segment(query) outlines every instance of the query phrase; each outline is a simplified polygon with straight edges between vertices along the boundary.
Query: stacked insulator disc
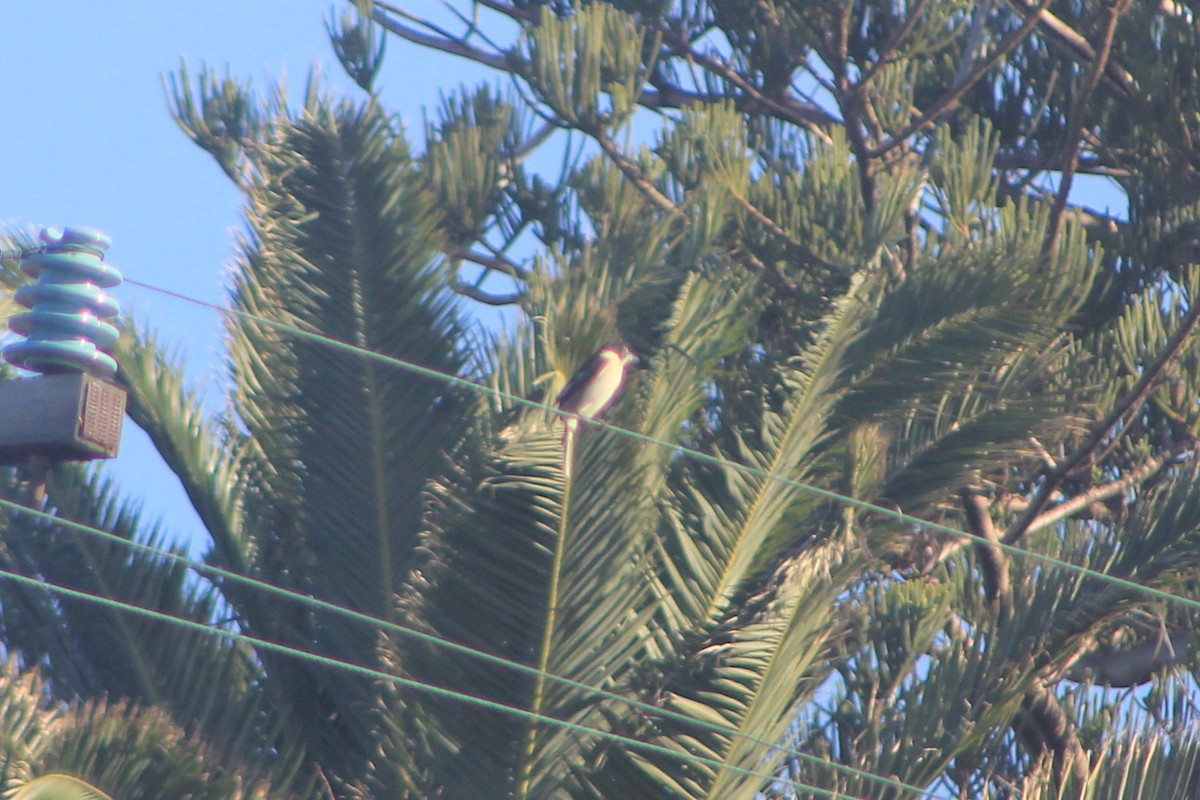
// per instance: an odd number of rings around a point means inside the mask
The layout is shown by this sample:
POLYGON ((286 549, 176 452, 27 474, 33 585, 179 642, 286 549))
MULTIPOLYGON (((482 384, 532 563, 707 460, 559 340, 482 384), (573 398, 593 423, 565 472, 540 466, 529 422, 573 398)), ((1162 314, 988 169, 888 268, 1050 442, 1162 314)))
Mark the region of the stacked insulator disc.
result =
POLYGON ((124 280, 120 271, 102 260, 111 240, 104 233, 88 228, 45 229, 39 235, 45 247, 21 260, 21 269, 36 281, 19 288, 15 294, 16 301, 31 310, 10 319, 11 330, 27 338, 3 348, 3 357, 14 366, 45 374, 84 372, 100 378, 111 378, 117 370, 117 363, 111 353, 120 333, 110 321, 120 313, 119 302, 106 291, 124 280))

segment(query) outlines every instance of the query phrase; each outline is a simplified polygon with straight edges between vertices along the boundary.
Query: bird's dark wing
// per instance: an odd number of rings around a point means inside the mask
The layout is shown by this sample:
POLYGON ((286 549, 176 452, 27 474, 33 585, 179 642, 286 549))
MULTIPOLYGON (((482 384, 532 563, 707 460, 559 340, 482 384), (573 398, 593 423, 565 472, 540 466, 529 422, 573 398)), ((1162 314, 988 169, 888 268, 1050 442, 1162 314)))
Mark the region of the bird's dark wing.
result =
POLYGON ((600 361, 600 351, 597 350, 579 367, 562 390, 555 399, 556 406, 562 408, 564 403, 577 394, 596 371, 600 361))

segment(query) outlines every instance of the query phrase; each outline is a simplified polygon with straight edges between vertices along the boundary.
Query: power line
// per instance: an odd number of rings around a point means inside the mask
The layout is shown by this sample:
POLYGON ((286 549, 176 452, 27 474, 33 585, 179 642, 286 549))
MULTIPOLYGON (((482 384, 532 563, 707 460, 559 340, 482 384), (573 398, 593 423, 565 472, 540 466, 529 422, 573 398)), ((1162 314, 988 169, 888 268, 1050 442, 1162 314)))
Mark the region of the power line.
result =
MULTIPOLYGON (((656 438, 597 419, 580 419, 581 422, 642 443, 664 448, 697 461, 736 471, 760 479, 778 482, 827 500, 890 518, 903 523, 969 540, 999 549, 1011 555, 1040 562, 1162 600, 1179 603, 1193 610, 1200 610, 1200 601, 1113 575, 1004 542, 994 542, 986 537, 869 502, 681 445, 656 438)), ((506 392, 454 374, 430 368, 398 357, 256 314, 211 303, 144 282, 126 279, 127 283, 209 309, 221 314, 263 324, 292 335, 401 370, 475 391, 488 393, 510 402, 550 412, 564 418, 576 416, 526 398, 506 392)))
MULTIPOLYGON (((658 717, 704 728, 725 735, 753 742, 797 758, 925 796, 932 796, 922 788, 824 759, 740 732, 730 726, 722 726, 638 701, 534 668, 403 626, 216 567, 194 562, 183 556, 131 541, 107 532, 0 498, 0 507, 48 519, 83 532, 185 564, 191 569, 260 588, 311 606, 350 617, 378 628, 385 627, 396 633, 417 638, 518 671, 543 675, 552 680, 595 695, 618 701, 658 717)), ((390 366, 472 390, 493 392, 504 399, 536 408, 545 408, 541 404, 485 386, 460 376, 432 369, 321 334, 247 312, 232 309, 138 280, 126 279, 126 283, 209 309, 226 316, 236 316, 262 323, 357 356, 374 358, 390 366)), ((668 443, 601 422, 584 420, 655 445, 671 447, 668 443)), ((738 468, 733 462, 716 459, 717 463, 738 468)), ((684 453, 697 455, 705 454, 683 448, 684 453)))
POLYGON ((533 677, 541 675, 552 681, 597 697, 620 702, 649 715, 693 726, 758 744, 796 758, 854 776, 930 797, 937 796, 920 787, 828 760, 715 723, 699 719, 599 688, 450 640, 443 637, 358 611, 258 579, 190 559, 183 555, 125 538, 102 529, 36 509, 0 497, 0 508, 46 521, 129 549, 159 557, 187 567, 196 572, 264 591, 270 594, 368 625, 373 630, 388 631, 533 677))
MULTIPOLYGON (((486 391, 510 402, 544 410, 547 406, 481 384, 457 375, 436 370, 312 331, 255 314, 214 304, 141 281, 129 280, 130 284, 213 310, 223 315, 241 317, 341 351, 377 361, 398 369, 478 391, 486 391)), ((647 444, 668 448, 685 456, 766 480, 777 481, 826 499, 899 520, 905 523, 993 545, 983 537, 939 523, 932 522, 726 459, 674 444, 600 421, 587 422, 647 444)), ((165 557, 179 559, 195 570, 245 582, 336 613, 345 614, 375 626, 386 626, 403 635, 425 637, 441 646, 514 669, 538 672, 534 668, 382 620, 218 568, 193 562, 182 556, 131 542, 103 531, 47 514, 55 522, 103 535, 130 546, 140 547, 165 557)), ((803 759, 811 759, 823 765, 928 796, 934 795, 917 787, 831 762, 726 728, 590 687, 560 676, 547 675, 551 679, 600 696, 618 700, 665 718, 672 718, 761 744, 803 759)), ((1200 609, 1198 601, 1012 545, 1000 543, 1001 549, 1019 557, 1026 557, 1158 598, 1200 609)), ((28 513, 43 513, 1 499, 0 504, 28 513)))
POLYGON ((49 591, 61 596, 130 613, 211 636, 248 645, 259 650, 272 652, 376 680, 384 681, 410 690, 483 708, 504 714, 544 723, 618 743, 629 747, 687 763, 703 764, 719 771, 727 771, 812 792, 824 797, 854 800, 868 800, 838 791, 803 783, 778 775, 759 772, 695 754, 678 752, 667 747, 569 721, 532 712, 513 705, 471 695, 413 679, 395 675, 372 668, 235 631, 215 627, 211 625, 113 598, 64 586, 42 579, 0 568, 0 579, 49 591))

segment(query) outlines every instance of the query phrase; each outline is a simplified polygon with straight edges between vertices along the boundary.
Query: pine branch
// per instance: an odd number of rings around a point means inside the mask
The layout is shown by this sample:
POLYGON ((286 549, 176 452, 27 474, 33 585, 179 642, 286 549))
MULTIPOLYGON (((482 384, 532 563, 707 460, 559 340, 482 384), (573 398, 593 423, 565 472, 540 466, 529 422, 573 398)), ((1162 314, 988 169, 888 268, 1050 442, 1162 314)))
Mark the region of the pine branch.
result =
POLYGON ((500 71, 508 71, 511 66, 508 60, 503 54, 491 53, 441 31, 437 26, 399 7, 376 0, 371 18, 385 29, 412 43, 464 58, 500 71), (408 27, 389 17, 387 12, 412 21, 421 27, 438 31, 438 35, 425 34, 416 29, 408 27))
MULTIPOLYGON (((1045 7, 1036 12, 1039 27, 1052 41, 1056 41, 1067 49, 1076 60, 1082 63, 1096 63, 1097 53, 1085 37, 1045 7)), ((1103 73, 1121 92, 1129 93, 1134 87, 1134 80, 1131 74, 1117 63, 1110 60, 1104 65, 1103 73)), ((1020 0, 1008 0, 1011 5, 1023 14, 1030 14, 1035 9, 1020 0)))
MULTIPOLYGON (((546 608, 537 664, 538 673, 532 690, 529 709, 536 714, 541 713, 546 696, 546 684, 550 659, 552 654, 561 598, 560 587, 571 510, 572 474, 578 419, 564 418, 561 509, 547 588, 546 608)), ((519 770, 515 797, 523 799, 529 797, 535 780, 533 770, 539 743, 539 722, 534 718, 529 718, 519 770)))
POLYGON ((768 287, 780 297, 799 300, 806 300, 810 299, 801 288, 785 279, 778 270, 766 265, 751 252, 742 247, 738 247, 729 251, 728 255, 732 261, 744 267, 753 274, 760 277, 768 287))
POLYGON ((1135 469, 1126 472, 1121 478, 1102 485, 1095 486, 1058 504, 1054 508, 1039 515, 1030 523, 1026 532, 1030 533, 1055 524, 1095 504, 1126 493, 1129 489, 1153 478, 1167 468, 1181 455, 1194 447, 1194 442, 1188 441, 1150 457, 1144 461, 1135 469))
POLYGON ((665 26, 661 31, 664 43, 672 47, 672 54, 698 65, 708 72, 742 91, 742 96, 735 100, 739 109, 753 113, 764 113, 784 121, 791 122, 827 139, 826 129, 841 124, 839 120, 815 104, 803 103, 793 98, 767 96, 727 63, 694 51, 682 35, 665 26))
POLYGON ((1196 636, 1184 629, 1177 629, 1168 633, 1160 630, 1152 637, 1143 639, 1128 647, 1097 649, 1083 654, 1076 663, 1071 666, 1066 675, 1068 680, 1110 687, 1127 688, 1143 685, 1165 670, 1189 662, 1197 644, 1196 636))
POLYGON ((959 493, 966 520, 968 531, 977 538, 973 542, 983 579, 986 599, 997 613, 1000 624, 1007 622, 1012 617, 1013 603, 1008 556, 999 546, 1000 538, 989 513, 986 499, 976 491, 964 487, 959 493))
MULTIPOLYGON (((681 108, 732 100, 740 111, 753 114, 766 114, 805 128, 823 138, 827 138, 826 129, 840 124, 840 120, 815 104, 802 102, 792 97, 771 97, 760 91, 730 66, 719 60, 693 51, 686 39, 672 29, 669 24, 658 28, 669 48, 670 55, 695 63, 738 89, 742 94, 732 95, 691 91, 670 83, 660 74, 649 81, 654 91, 644 89, 637 100, 638 104, 648 109, 681 108)), ((464 58, 504 72, 511 71, 511 64, 503 53, 493 52, 468 44, 465 38, 453 36, 429 22, 396 5, 376 0, 372 18, 387 30, 412 43, 464 58), (407 26, 387 14, 410 20, 416 27, 407 26), (421 32, 421 28, 437 32, 433 34, 421 32)), ((492 0, 479 3, 526 26, 537 24, 537 13, 492 0)))
POLYGON ((1077 160, 1083 144, 1082 134, 1085 116, 1090 100, 1098 85, 1110 56, 1117 24, 1122 14, 1129 8, 1131 0, 1120 0, 1104 7, 1104 27, 1101 37, 1101 41, 1082 86, 1070 109, 1066 135, 1066 151, 1062 157, 1063 167, 1058 190, 1049 222, 1049 227, 1042 249, 1042 260, 1049 260, 1057 247, 1064 221, 1064 216, 1077 167, 1077 160))
POLYGON ((773 236, 782 241, 787 248, 811 263, 817 264, 827 270, 834 270, 833 266, 820 257, 810 248, 801 241, 791 235, 745 197, 741 193, 731 190, 730 195, 749 216, 761 225, 773 236))
POLYGON ((452 259, 469 261, 483 267, 489 271, 498 272, 518 281, 525 281, 528 277, 528 272, 517 264, 501 255, 491 255, 478 253, 465 246, 453 244, 447 244, 444 249, 447 255, 452 259))
POLYGON ((1200 321, 1200 303, 1193 303, 1182 320, 1179 328, 1167 341, 1163 349, 1153 361, 1146 365, 1135 383, 1115 404, 1108 414, 1094 424, 1083 442, 1069 458, 1060 462, 1056 468, 1045 471, 1045 478, 1027 509, 1004 533, 1003 543, 1014 544, 1027 533, 1065 477, 1087 459, 1105 440, 1114 426, 1144 401, 1156 381, 1178 354, 1200 321))
MULTIPOLYGON (((947 111, 956 105, 963 95, 994 66, 1032 32, 1039 20, 1039 14, 1031 13, 1016 30, 998 44, 988 56, 976 63, 970 71, 935 102, 929 110, 905 126, 901 131, 866 153, 869 158, 878 158, 899 146, 916 133, 933 124, 947 111)), ((1050 0, 1040 0, 1035 10, 1039 12, 1049 5, 1050 0)))
POLYGON ((1083 786, 1087 780, 1089 768, 1087 755, 1077 737, 1074 727, 1057 699, 1047 686, 1039 681, 1026 692, 1021 711, 1014 719, 1013 726, 1035 761, 1048 756, 1052 758, 1055 782, 1060 788, 1069 776, 1077 786, 1083 786))
POLYGON ((587 131, 597 143, 602 151, 645 198, 656 208, 672 216, 684 216, 683 212, 674 206, 669 199, 660 193, 641 173, 637 168, 619 149, 605 133, 598 131, 587 131))

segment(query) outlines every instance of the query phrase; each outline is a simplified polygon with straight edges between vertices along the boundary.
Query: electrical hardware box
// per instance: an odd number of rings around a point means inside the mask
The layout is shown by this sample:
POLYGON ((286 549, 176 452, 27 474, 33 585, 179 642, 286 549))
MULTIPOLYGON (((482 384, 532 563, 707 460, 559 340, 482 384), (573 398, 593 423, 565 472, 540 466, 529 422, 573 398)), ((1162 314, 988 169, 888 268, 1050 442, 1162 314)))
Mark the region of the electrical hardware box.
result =
POLYGON ((126 402, 126 390, 109 381, 79 372, 0 381, 0 464, 24 464, 33 456, 43 456, 51 461, 113 458, 117 455, 126 402))

